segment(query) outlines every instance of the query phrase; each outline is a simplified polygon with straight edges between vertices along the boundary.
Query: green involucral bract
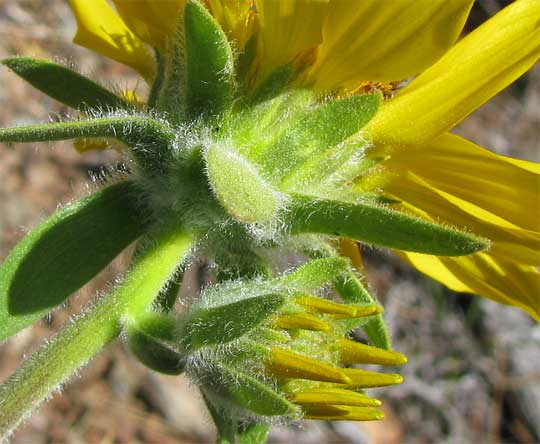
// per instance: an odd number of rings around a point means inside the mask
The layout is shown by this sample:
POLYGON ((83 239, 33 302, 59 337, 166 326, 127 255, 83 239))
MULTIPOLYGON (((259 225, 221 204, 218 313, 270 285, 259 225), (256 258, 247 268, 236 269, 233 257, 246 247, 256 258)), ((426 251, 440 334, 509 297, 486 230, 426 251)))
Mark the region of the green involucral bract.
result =
MULTIPOLYGON (((115 138, 125 143, 125 174, 97 193, 65 207, 40 224, 19 243, 0 267, 0 340, 7 339, 58 306, 89 281, 130 244, 136 242, 134 262, 125 280, 43 348, 0 388, 0 407, 7 420, 0 420, 0 437, 7 435, 20 420, 106 344, 121 333, 133 355, 150 368, 169 374, 187 373, 199 386, 219 429, 222 442, 262 443, 266 438, 269 423, 278 419, 321 418, 322 407, 293 401, 331 388, 342 400, 354 388, 401 383, 400 375, 382 375, 339 367, 364 352, 345 337, 352 328, 362 327, 373 345, 390 350, 389 336, 379 307, 350 262, 337 254, 333 241, 343 237, 378 246, 438 255, 465 255, 486 249, 488 242, 464 231, 401 213, 378 188, 361 189, 354 184, 377 170, 380 159, 365 158, 370 143, 361 130, 377 113, 383 99, 380 94, 321 97, 294 84, 298 74, 291 65, 282 65, 251 89, 245 62, 253 59, 257 41, 250 39, 241 55, 232 50, 226 35, 201 1, 188 0, 176 33, 156 53, 156 79, 146 105, 136 106, 77 73, 52 62, 24 57, 6 59, 2 63, 42 92, 81 112, 80 120, 0 130, 0 142, 39 142, 83 138, 115 138), (181 286, 182 268, 202 262, 209 264, 217 284, 201 291, 199 298, 179 311, 175 305, 181 286), (287 258, 305 258, 306 264, 280 276, 287 258), (342 304, 332 299, 334 289, 342 304)), ((382 412, 366 407, 357 418, 381 419, 382 412)), ((402 364, 407 360, 400 354, 391 354, 391 362, 402 364)), ((344 410, 333 409, 332 418, 344 410)))
POLYGON ((234 90, 234 61, 232 51, 225 34, 204 6, 197 2, 188 2, 184 11, 185 50, 186 103, 188 113, 192 119, 196 119, 200 116, 212 116, 221 114, 227 111, 232 102, 234 90))

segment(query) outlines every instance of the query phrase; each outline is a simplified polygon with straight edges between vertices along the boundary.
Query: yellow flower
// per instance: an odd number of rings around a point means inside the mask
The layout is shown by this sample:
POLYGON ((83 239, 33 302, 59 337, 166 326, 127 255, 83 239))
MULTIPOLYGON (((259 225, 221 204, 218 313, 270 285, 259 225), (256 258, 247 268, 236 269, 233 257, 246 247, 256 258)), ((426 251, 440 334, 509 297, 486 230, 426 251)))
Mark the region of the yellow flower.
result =
MULTIPOLYGON (((351 1, 347 0, 206 0, 205 4, 224 29, 239 55, 247 54, 250 42, 254 42, 255 55, 251 58, 247 84, 256 84, 276 68, 288 63, 294 68, 294 84, 312 88, 320 93, 346 94, 372 87, 383 89, 387 99, 363 134, 373 143, 367 156, 385 158, 374 172, 381 180, 358 181, 359 188, 378 184, 385 193, 398 199, 403 210, 440 222, 466 229, 492 240, 491 250, 464 257, 440 257, 411 253, 399 253, 421 271, 457 291, 476 293, 505 304, 518 306, 536 318, 540 317, 540 168, 538 164, 500 156, 448 132, 468 115, 528 70, 540 56, 540 2, 536 0, 517 0, 456 44, 472 4, 472 0, 405 0, 382 2, 378 0, 351 1), (413 77, 412 81, 400 90, 393 91, 395 83, 413 77)), ((173 37, 184 1, 113 1, 117 14, 106 0, 69 0, 79 24, 76 42, 133 67, 149 80, 155 68, 149 47, 160 50, 169 37, 173 37)))

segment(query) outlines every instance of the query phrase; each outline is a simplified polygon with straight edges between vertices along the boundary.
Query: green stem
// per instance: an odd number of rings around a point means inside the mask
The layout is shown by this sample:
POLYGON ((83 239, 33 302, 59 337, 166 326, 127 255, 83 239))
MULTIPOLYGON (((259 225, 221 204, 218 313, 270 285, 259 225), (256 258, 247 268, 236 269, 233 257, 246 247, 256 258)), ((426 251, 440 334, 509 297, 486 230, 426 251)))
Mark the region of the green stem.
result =
POLYGON ((162 231, 150 240, 148 247, 136 260, 131 270, 122 284, 87 310, 85 314, 63 329, 55 338, 40 349, 0 386, 0 440, 9 435, 26 416, 105 346, 120 334, 122 322, 127 318, 134 318, 144 313, 162 287, 173 274, 191 246, 192 237, 178 229, 162 231))

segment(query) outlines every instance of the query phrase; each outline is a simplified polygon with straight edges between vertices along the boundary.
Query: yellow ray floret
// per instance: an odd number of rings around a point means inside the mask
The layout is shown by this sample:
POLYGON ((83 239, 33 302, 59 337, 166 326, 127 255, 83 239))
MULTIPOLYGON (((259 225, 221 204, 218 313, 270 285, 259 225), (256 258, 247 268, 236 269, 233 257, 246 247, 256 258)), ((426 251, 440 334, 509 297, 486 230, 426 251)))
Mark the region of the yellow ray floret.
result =
POLYGON ((329 5, 329 0, 255 0, 259 24, 259 33, 258 38, 259 42, 258 53, 259 76, 263 78, 274 69, 284 64, 289 63, 311 49, 315 49, 322 39, 322 27, 329 5))
POLYGON ((407 357, 400 353, 371 346, 346 339, 340 339, 337 343, 340 354, 340 359, 343 364, 351 364, 356 363, 388 365, 403 365, 407 363, 407 357))
POLYGON ((247 0, 204 0, 211 13, 221 26, 230 41, 233 42, 234 48, 238 51, 242 51, 247 42, 251 37, 255 28, 255 12, 251 1, 247 0))
MULTIPOLYGON (((394 153, 382 164, 389 171, 409 171, 436 189, 470 203, 485 211, 481 214, 472 213, 504 228, 516 228, 540 232, 540 164, 531 162, 520 161, 516 164, 514 159, 496 154, 454 134, 446 133, 421 146, 394 153), (503 219, 510 223, 503 225, 499 219, 503 219)), ((396 183, 395 188, 408 188, 409 184, 396 183)), ((399 180, 401 176, 392 176, 392 181, 399 180)))
POLYGON ((279 348, 272 348, 271 355, 267 363, 267 368, 275 377, 282 378, 291 378, 304 379, 324 382, 343 383, 345 384, 352 383, 352 380, 345 374, 343 370, 310 358, 279 348))
POLYGON ((341 304, 324 299, 312 296, 300 296, 295 299, 296 303, 308 311, 315 313, 334 315, 345 318, 354 318, 374 315, 382 313, 382 307, 374 305, 362 306, 341 304))
POLYGON ((349 390, 336 388, 322 388, 318 389, 310 389, 294 393, 290 398, 291 401, 303 407, 334 405, 365 407, 378 407, 382 405, 381 401, 375 398, 371 398, 364 394, 349 390))
POLYGON ((315 406, 306 408, 304 417, 305 419, 333 421, 340 420, 361 421, 380 420, 384 418, 384 412, 378 409, 367 407, 356 407, 336 405, 330 406, 315 406))
POLYGON ((398 374, 387 374, 358 369, 341 369, 344 374, 352 381, 346 385, 346 388, 370 388, 401 384, 403 381, 403 377, 398 374))
POLYGON ((169 0, 165 1, 145 0, 112 0, 119 14, 133 32, 141 39, 155 48, 162 48, 167 38, 173 37, 176 33, 181 12, 187 0, 169 0))
POLYGON ((105 0, 68 0, 77 21, 77 33, 74 39, 75 43, 95 51, 119 62, 130 66, 136 70, 147 80, 152 78, 154 71, 154 59, 144 42, 131 30, 125 22, 112 8, 105 0))
POLYGON ((364 81, 389 81, 405 79, 420 72, 437 60, 452 46, 460 34, 472 5, 473 0, 403 0, 395 1, 365 0, 359 1, 332 1, 323 28, 323 41, 319 48, 317 60, 310 73, 310 79, 320 91, 339 87, 353 88, 364 81))
POLYGON ((329 331, 330 327, 327 323, 316 317, 308 314, 299 313, 297 314, 285 314, 278 316, 273 319, 273 323, 276 327, 284 329, 299 329, 317 331, 329 331))
POLYGON ((479 294, 502 304, 511 305, 521 308, 536 320, 540 320, 540 278, 537 267, 520 264, 484 253, 479 253, 461 258, 453 258, 439 257, 415 253, 401 253, 416 269, 441 282, 454 291, 479 294))
POLYGON ((540 2, 536 0, 517 0, 461 40, 438 61, 416 78, 392 100, 386 102, 375 117, 364 129, 368 133, 375 144, 396 145, 413 145, 424 142, 452 128, 472 112, 531 68, 540 56, 540 2))
MULTIPOLYGON (((483 201, 472 202, 435 187, 412 172, 408 171, 401 174, 393 179, 386 187, 387 191, 402 201, 402 209, 422 217, 465 228, 475 233, 480 233, 491 240, 489 253, 502 258, 529 265, 540 265, 540 232, 526 229, 514 224, 508 220, 481 207, 483 201)), ((535 201, 540 195, 524 191, 521 196, 515 196, 514 205, 508 205, 510 213, 510 207, 521 207, 520 211, 524 213, 529 212, 533 213, 539 206, 535 201), (531 201, 521 200, 528 196, 534 197, 531 201)), ((476 170, 479 178, 485 174, 480 170, 476 170)), ((525 226, 526 218, 524 214, 521 226, 525 226)), ((501 194, 505 191, 501 183, 501 194)), ((536 217, 539 223, 540 218, 536 217)), ((533 219, 536 215, 529 218, 533 219)))

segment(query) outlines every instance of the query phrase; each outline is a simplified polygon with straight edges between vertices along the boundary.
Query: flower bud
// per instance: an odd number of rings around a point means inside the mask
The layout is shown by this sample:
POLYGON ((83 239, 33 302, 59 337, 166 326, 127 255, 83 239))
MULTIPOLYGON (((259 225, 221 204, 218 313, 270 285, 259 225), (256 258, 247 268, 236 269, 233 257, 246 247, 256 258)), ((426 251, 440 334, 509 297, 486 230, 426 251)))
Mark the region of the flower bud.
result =
POLYGON ((343 367, 355 363, 387 365, 400 365, 406 363, 406 357, 399 353, 356 342, 346 337, 351 319, 366 318, 380 314, 383 310, 378 305, 339 303, 313 294, 313 287, 308 285, 309 291, 302 291, 302 282, 294 279, 295 273, 299 278, 303 273, 294 272, 280 279, 252 284, 236 284, 237 288, 223 286, 204 292, 200 301, 184 315, 177 330, 180 347, 185 355, 184 362, 186 373, 198 383, 207 401, 214 410, 229 412, 238 421, 266 422, 285 419, 370 420, 382 419, 381 402, 364 394, 361 389, 399 384, 404 380, 400 375, 343 367))

